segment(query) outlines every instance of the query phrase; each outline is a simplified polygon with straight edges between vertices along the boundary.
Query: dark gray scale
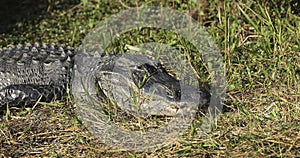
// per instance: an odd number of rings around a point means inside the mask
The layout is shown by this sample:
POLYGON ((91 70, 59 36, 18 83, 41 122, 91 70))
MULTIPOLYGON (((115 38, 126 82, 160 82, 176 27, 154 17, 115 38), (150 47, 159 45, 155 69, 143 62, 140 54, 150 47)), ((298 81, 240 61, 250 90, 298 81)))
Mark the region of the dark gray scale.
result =
POLYGON ((70 82, 73 63, 73 57, 76 53, 75 50, 69 47, 59 46, 52 44, 44 45, 34 44, 35 45, 28 44, 24 46, 22 45, 12 46, 7 48, 5 47, 0 49, 0 109, 4 109, 6 104, 18 106, 23 106, 32 104, 41 97, 41 101, 50 101, 55 98, 59 99, 62 98, 70 82))

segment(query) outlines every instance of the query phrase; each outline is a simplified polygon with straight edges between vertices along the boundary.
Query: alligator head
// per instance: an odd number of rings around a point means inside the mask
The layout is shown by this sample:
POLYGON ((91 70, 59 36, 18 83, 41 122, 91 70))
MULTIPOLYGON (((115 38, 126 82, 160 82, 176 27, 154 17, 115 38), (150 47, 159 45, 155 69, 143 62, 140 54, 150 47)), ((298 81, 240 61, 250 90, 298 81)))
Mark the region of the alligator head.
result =
POLYGON ((101 90, 103 95, 107 98, 113 99, 121 109, 126 111, 132 114, 141 116, 158 115, 174 116, 183 108, 191 108, 191 110, 197 110, 198 107, 209 103, 210 95, 207 91, 201 90, 197 87, 184 84, 174 76, 169 73, 160 62, 144 55, 140 55, 124 54, 115 61, 112 69, 103 71, 98 75, 99 87, 101 90), (197 104, 199 105, 187 107, 192 104, 197 104))

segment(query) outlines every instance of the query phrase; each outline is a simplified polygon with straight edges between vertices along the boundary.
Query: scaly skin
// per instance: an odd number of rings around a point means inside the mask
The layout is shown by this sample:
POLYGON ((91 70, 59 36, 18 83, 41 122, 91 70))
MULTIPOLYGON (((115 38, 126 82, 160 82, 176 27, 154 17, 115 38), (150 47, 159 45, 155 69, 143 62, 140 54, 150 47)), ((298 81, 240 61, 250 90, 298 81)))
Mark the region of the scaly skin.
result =
MULTIPOLYGON (((41 45, 37 44, 28 44, 24 46, 20 45, 0 48, 0 110, 6 109, 6 105, 21 106, 33 105, 37 101, 49 102, 55 99, 61 99, 65 94, 67 88, 71 89, 72 78, 76 84, 72 86, 78 93, 77 89, 80 88, 81 81, 77 81, 74 76, 73 71, 74 64, 78 66, 81 65, 87 69, 82 69, 86 75, 81 79, 84 79, 91 75, 96 77, 92 84, 96 84, 97 79, 103 78, 102 83, 97 84, 104 86, 100 88, 100 98, 104 99, 108 97, 112 90, 109 84, 114 82, 106 82, 114 79, 115 75, 105 79, 105 76, 97 76, 98 72, 104 73, 115 73, 124 77, 132 85, 140 85, 141 91, 146 94, 151 94, 158 98, 172 103, 180 101, 183 98, 190 98, 195 101, 200 96, 201 105, 206 104, 209 100, 209 94, 205 92, 199 91, 192 87, 188 87, 194 95, 184 94, 181 90, 182 86, 178 80, 168 74, 159 61, 156 61, 149 58, 137 55, 130 56, 121 59, 127 60, 127 64, 119 61, 121 54, 105 54, 103 51, 99 52, 99 56, 95 57, 91 56, 86 56, 78 50, 68 47, 51 44, 45 44, 41 45), (97 72, 91 73, 97 68, 97 72), (131 69, 128 72, 127 68, 131 69), (76 60, 74 60, 77 53, 76 60)), ((149 109, 156 109, 154 114, 160 112, 159 108, 165 108, 154 105, 149 109)), ((129 97, 131 92, 129 91, 125 94, 129 97)), ((120 86, 119 90, 124 87, 126 91, 126 86, 120 86)), ((119 98, 122 98, 121 94, 118 94, 119 98)), ((118 84, 123 84, 121 80, 118 84)), ((123 105, 117 105, 122 107, 123 105)))
POLYGON ((70 82, 73 63, 73 58, 76 53, 74 49, 69 47, 59 46, 52 44, 45 44, 41 45, 37 44, 32 45, 28 44, 24 46, 20 45, 0 48, 0 109, 6 108, 6 104, 18 106, 32 104, 41 97, 41 101, 45 101, 49 102, 55 98, 60 99, 64 94, 70 82))

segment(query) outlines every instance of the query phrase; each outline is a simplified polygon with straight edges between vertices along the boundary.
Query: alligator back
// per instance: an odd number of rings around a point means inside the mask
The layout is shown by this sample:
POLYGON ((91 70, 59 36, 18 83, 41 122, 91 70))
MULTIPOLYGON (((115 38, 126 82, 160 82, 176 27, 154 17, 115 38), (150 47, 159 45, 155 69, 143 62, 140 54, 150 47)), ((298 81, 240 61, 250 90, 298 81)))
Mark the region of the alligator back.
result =
POLYGON ((32 45, 28 44, 24 46, 22 45, 0 48, 0 109, 4 107, 5 104, 24 105, 30 104, 40 98, 43 101, 51 101, 54 97, 61 98, 70 82, 73 63, 73 57, 76 53, 75 50, 69 47, 58 46, 53 44, 46 45, 46 44, 41 45, 37 44, 32 45))

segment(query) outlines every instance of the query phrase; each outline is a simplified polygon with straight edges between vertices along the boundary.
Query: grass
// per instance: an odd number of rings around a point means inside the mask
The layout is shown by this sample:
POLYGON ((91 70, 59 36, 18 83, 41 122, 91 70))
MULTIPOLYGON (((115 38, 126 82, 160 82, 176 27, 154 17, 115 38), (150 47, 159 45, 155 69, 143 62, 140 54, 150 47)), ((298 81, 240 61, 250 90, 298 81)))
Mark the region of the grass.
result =
MULTIPOLYGON (((25 109, 18 110, 10 109, 10 114, 7 119, 3 118, 0 123, 0 157, 101 157, 230 157, 294 157, 300 154, 300 72, 300 17, 299 4, 292 0, 263 2, 249 1, 240 1, 236 2, 215 0, 208 2, 200 0, 183 3, 177 0, 167 0, 162 2, 149 0, 145 1, 109 1, 79 1, 48 0, 48 2, 40 1, 41 6, 46 6, 25 21, 18 20, 15 24, 8 20, 0 39, 0 47, 13 44, 41 42, 48 43, 63 43, 77 48, 86 34, 102 19, 129 7, 153 5, 177 9, 190 15, 206 27, 220 49, 226 66, 228 87, 227 92, 226 111, 219 116, 216 129, 200 138, 201 115, 197 116, 189 130, 175 142, 154 152, 146 153, 132 153, 109 148, 96 139, 87 131, 75 112, 72 100, 68 100, 65 106, 59 106, 39 105, 29 111, 25 109)), ((151 39, 173 44, 175 36, 170 33, 158 33, 159 37, 155 35, 151 39)), ((195 55, 192 61, 196 71, 204 78, 202 61, 200 57, 195 55)), ((138 39, 143 42, 146 40, 144 35, 119 41, 116 45, 128 44, 133 45, 138 39)), ((27 0, 25 4, 28 8, 34 6, 27 0)), ((175 39, 175 45, 180 47, 181 43, 175 39)))

